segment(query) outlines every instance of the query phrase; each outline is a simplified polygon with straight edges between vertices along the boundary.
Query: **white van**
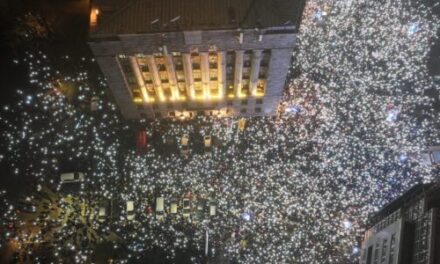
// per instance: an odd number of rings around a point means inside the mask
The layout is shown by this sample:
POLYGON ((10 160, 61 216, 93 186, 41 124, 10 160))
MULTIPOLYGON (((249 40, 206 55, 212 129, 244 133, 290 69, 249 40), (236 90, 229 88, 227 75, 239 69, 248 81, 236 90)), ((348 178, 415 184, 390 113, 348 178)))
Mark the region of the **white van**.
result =
POLYGON ((85 177, 84 178, 84 173, 80 172, 72 172, 70 173, 65 173, 61 174, 60 178, 61 182, 61 184, 64 183, 80 182, 84 181, 85 177))
POLYGON ((106 209, 105 207, 101 207, 99 208, 98 217, 98 221, 102 223, 105 222, 106 216, 106 209))
POLYGON ((211 200, 209 203, 209 215, 211 216, 215 216, 216 214, 216 205, 215 200, 211 200))
POLYGON ((178 205, 176 201, 172 201, 171 204, 170 210, 171 214, 177 214, 178 209, 178 205))
POLYGON ((135 214, 134 213, 134 202, 132 201, 127 201, 126 205, 127 219, 127 220, 131 220, 130 221, 134 219, 135 214))
POLYGON ((159 220, 163 219, 164 217, 164 199, 163 197, 160 197, 156 198, 156 219, 159 220))

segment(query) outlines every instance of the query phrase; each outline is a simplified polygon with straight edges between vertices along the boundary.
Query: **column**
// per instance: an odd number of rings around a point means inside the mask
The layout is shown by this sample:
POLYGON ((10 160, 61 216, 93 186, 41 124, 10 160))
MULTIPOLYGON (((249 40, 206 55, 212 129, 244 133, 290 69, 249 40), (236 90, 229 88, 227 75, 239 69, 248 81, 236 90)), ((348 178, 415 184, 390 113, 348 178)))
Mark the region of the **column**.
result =
POLYGON ((258 84, 260 67, 262 56, 262 50, 253 50, 253 52, 251 64, 250 85, 250 91, 252 96, 256 96, 256 93, 258 84))
POLYGON ((169 82, 170 82, 170 86, 172 94, 172 98, 175 100, 178 100, 180 95, 179 94, 178 86, 177 83, 177 79, 174 64, 173 60, 172 55, 164 55, 165 61, 165 65, 167 70, 169 82))
POLYGON ((155 62, 154 56, 150 55, 147 55, 146 58, 149 69, 152 74, 154 87, 156 91, 156 93, 159 97, 160 101, 165 101, 165 98, 163 90, 161 86, 161 80, 156 63, 155 62))
POLYGON ((204 98, 206 99, 210 98, 210 82, 209 57, 208 52, 200 52, 201 66, 202 79, 202 83, 204 98))
POLYGON ((218 59, 218 75, 217 77, 218 79, 219 97, 222 98, 225 96, 226 92, 226 53, 225 51, 221 51, 217 53, 218 59))
POLYGON ((143 77, 138 64, 137 59, 135 56, 130 56, 130 61, 140 89, 142 94, 144 103, 147 102, 149 102, 149 96, 145 86, 144 78, 143 77))
POLYGON ((192 71, 191 55, 189 53, 185 53, 182 55, 183 59, 183 68, 185 76, 185 80, 187 96, 189 99, 193 100, 195 99, 194 82, 192 71))
POLYGON ((238 97, 240 97, 241 93, 242 83, 243 65, 243 61, 244 51, 242 50, 236 50, 235 53, 236 53, 235 60, 235 67, 234 86, 234 94, 238 97))

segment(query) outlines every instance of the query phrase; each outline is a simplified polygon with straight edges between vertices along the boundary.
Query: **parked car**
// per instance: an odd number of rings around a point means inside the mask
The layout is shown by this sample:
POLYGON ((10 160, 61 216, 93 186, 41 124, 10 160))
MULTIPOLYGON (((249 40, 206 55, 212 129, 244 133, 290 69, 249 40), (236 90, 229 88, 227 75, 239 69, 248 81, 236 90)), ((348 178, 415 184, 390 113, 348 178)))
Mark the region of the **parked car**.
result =
POLYGON ((182 213, 183 217, 188 218, 190 217, 191 209, 191 203, 189 198, 184 198, 182 201, 182 213))
POLYGON ((181 150, 182 154, 188 154, 189 152, 189 136, 188 134, 184 134, 181 139, 181 150))
POLYGON ((245 129, 246 124, 246 120, 245 118, 241 118, 238 122, 238 128, 240 132, 243 132, 245 129))
POLYGON ((85 178, 84 173, 80 172, 71 172, 69 173, 62 173, 60 176, 60 180, 61 184, 66 183, 79 182, 83 182, 85 178))
POLYGON ((204 144, 205 148, 210 148, 212 145, 212 139, 211 135, 208 135, 204 136, 204 144))
POLYGON ((134 202, 132 201, 127 201, 126 205, 127 219, 128 220, 133 220, 135 216, 134 211, 134 202))
POLYGON ((204 217, 205 209, 205 200, 201 199, 197 201, 196 212, 195 210, 194 219, 197 221, 203 221, 204 217))
POLYGON ((106 207, 103 206, 99 208, 98 215, 98 221, 102 223, 105 222, 107 216, 107 212, 106 207))
POLYGON ((216 214, 216 201, 213 199, 212 198, 209 202, 209 215, 211 216, 215 216, 216 214))
POLYGON ((156 219, 158 220, 162 220, 164 217, 164 199, 163 197, 159 197, 157 198, 156 199, 156 211, 155 209, 156 215, 156 219))
POLYGON ((178 205, 177 201, 173 200, 171 203, 170 209, 170 213, 173 214, 177 214, 178 209, 178 205))
POLYGON ((137 132, 136 141, 136 150, 138 154, 142 154, 147 153, 148 149, 148 136, 146 131, 145 130, 141 130, 137 132))

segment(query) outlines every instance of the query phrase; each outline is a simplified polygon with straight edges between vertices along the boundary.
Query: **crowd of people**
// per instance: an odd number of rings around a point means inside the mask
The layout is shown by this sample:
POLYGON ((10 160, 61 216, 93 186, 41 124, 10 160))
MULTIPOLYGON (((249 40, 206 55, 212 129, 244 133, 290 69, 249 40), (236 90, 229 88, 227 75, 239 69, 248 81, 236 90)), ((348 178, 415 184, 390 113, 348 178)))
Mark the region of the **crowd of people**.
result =
MULTIPOLYGON (((193 260, 196 264, 203 258, 207 235, 210 259, 224 258, 240 263, 354 263, 360 256, 360 240, 371 215, 415 184, 435 180, 439 172, 433 167, 422 164, 419 157, 428 146, 439 145, 440 119, 438 109, 440 90, 427 71, 426 59, 440 23, 433 11, 436 7, 423 4, 415 6, 399 1, 334 1, 312 0, 307 3, 299 35, 300 42, 277 117, 248 117, 243 130, 238 127, 239 117, 216 117, 198 116, 190 120, 142 120, 136 124, 122 119, 116 107, 105 95, 106 83, 95 71, 94 59, 57 58, 67 65, 62 69, 52 69, 44 52, 29 52, 16 63, 29 65, 30 89, 18 89, 19 103, 3 107, 0 118, 4 126, 0 162, 6 163, 15 177, 32 177, 36 184, 57 186, 65 163, 75 163, 77 169, 86 173, 86 184, 76 196, 89 203, 106 199, 121 201, 122 213, 125 201, 135 201, 135 220, 129 221, 123 216, 100 223, 93 219, 97 230, 110 229, 121 238, 128 253, 118 262, 133 263, 150 249, 161 248, 169 259, 175 259, 177 251, 190 250, 195 252, 193 260), (170 202, 189 198, 195 211, 197 201, 213 199, 217 208, 216 215, 204 214, 201 219, 183 217, 180 206, 177 215, 169 212, 170 202), (136 131, 146 131, 149 139, 148 152, 137 153, 134 141, 136 131), (165 197, 165 219, 159 221, 153 211, 156 197, 165 197), (180 141, 184 134, 189 135, 189 153, 182 155, 180 141), (201 144, 204 135, 212 135, 213 146, 205 149, 201 144), (89 108, 92 97, 99 98, 97 109, 89 108)), ((57 251, 57 259, 72 258, 80 263, 89 261, 93 246, 84 251, 77 246, 71 251, 57 251)), ((62 246, 78 229, 77 224, 67 222, 57 233, 56 247, 62 246)), ((6 222, 16 219, 15 210, 6 210, 2 219, 6 222)))

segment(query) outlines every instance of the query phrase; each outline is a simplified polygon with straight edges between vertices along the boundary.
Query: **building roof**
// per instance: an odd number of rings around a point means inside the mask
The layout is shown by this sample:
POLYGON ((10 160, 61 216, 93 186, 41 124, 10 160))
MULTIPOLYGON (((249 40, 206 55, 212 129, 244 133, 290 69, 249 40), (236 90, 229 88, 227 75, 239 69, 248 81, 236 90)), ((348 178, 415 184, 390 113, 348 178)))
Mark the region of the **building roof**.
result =
POLYGON ((93 6, 100 8, 99 25, 91 29, 91 35, 111 35, 190 30, 226 29, 239 28, 264 28, 286 26, 294 26, 298 29, 303 9, 305 4, 305 0, 129 0, 125 1, 105 0, 94 0, 93 6))
POLYGON ((434 206, 438 205, 438 202, 440 194, 440 183, 436 182, 432 183, 424 184, 421 183, 414 186, 407 191, 401 196, 392 201, 386 205, 370 219, 370 223, 373 225, 381 219, 387 216, 400 208, 402 208, 406 203, 414 201, 422 197, 427 198, 428 202, 425 206, 427 210, 428 209, 434 206), (424 194, 424 197, 419 195, 424 194))

